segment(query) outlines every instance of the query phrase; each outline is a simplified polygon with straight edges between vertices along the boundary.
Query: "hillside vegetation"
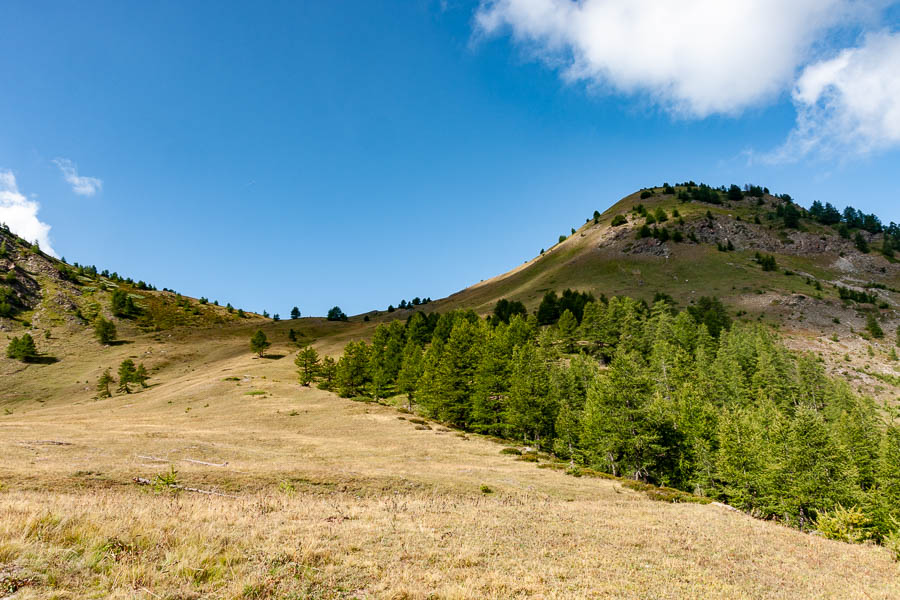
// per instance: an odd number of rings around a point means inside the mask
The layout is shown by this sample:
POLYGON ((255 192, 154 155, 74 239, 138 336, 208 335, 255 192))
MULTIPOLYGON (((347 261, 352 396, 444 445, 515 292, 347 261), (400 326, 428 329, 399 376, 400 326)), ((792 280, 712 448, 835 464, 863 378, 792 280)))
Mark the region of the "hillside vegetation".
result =
POLYGON ((738 196, 697 186, 647 189, 624 199, 524 266, 444 299, 418 301, 352 317, 333 309, 332 318, 271 319, 50 257, 6 231, 0 231, 0 289, 9 308, 0 317, 0 344, 30 337, 35 351, 0 361, 0 593, 18 598, 895 598, 900 592, 890 536, 896 528, 898 441, 891 419, 895 389, 896 266, 881 248, 890 233, 828 223, 798 207, 797 228, 784 225, 788 200, 753 188, 738 196), (105 321, 115 329, 112 339, 101 339, 105 321))

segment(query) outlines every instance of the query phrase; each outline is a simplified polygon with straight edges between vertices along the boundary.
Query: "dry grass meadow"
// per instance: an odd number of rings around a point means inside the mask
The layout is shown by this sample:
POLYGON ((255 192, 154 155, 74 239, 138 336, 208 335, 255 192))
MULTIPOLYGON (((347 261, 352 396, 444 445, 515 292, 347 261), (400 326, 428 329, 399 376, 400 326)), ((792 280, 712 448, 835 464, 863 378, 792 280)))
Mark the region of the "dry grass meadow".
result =
POLYGON ((614 481, 576 477, 499 454, 503 446, 483 438, 462 435, 432 422, 426 427, 392 407, 354 402, 296 384, 292 352, 285 339, 288 326, 299 328, 323 350, 333 350, 355 326, 306 320, 264 325, 275 344, 265 360, 252 356, 246 343, 255 324, 146 335, 123 330, 129 343, 103 349, 82 332, 44 343, 60 362, 26 367, 4 360, 0 377, 0 597, 30 598, 504 598, 900 598, 900 568, 881 547, 839 544, 714 506, 657 502, 614 481), (97 401, 92 388, 100 371, 131 355, 152 369, 150 389, 97 401), (217 493, 175 492, 134 484, 133 477, 151 479, 174 468, 181 485, 217 493))

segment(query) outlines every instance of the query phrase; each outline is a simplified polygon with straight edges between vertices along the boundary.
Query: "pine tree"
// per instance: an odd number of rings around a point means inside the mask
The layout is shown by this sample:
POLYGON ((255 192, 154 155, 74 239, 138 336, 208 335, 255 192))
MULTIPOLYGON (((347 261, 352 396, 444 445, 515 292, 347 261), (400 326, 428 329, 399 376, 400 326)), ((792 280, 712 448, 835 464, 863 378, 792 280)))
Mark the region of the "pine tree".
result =
POLYGON ((320 364, 318 354, 316 350, 310 346, 306 346, 298 352, 297 356, 294 362, 298 369, 299 380, 302 386, 309 386, 315 379, 318 374, 320 364))
POLYGON ((343 397, 354 397, 362 395, 371 381, 371 375, 369 369, 369 359, 370 349, 365 342, 349 342, 344 350, 344 354, 337 363, 335 377, 338 393, 343 397))
POLYGON ((549 381, 548 370, 534 346, 526 345, 515 348, 512 357, 511 381, 505 415, 505 420, 511 437, 526 441, 531 440, 540 445, 543 439, 552 437, 554 423, 556 419, 556 407, 552 404, 549 393, 549 381))
POLYGON ((822 510, 829 510, 839 504, 850 505, 853 501, 852 482, 858 477, 853 463, 833 438, 820 414, 812 408, 798 407, 789 428, 786 447, 787 455, 782 461, 779 477, 784 493, 780 494, 780 507, 783 513, 796 520, 796 524, 802 528, 822 510))
POLYGON ((410 411, 414 401, 419 380, 422 374, 424 366, 424 358, 422 347, 413 339, 409 337, 403 350, 401 360, 401 368, 398 374, 397 381, 397 386, 398 392, 407 395, 407 407, 410 411))
POLYGON ((509 387, 511 350, 508 344, 508 326, 502 324, 489 335, 483 346, 475 375, 471 414, 470 418, 472 428, 476 431, 498 435, 503 434, 503 410, 509 387))
POLYGON ((110 384, 115 382, 114 378, 110 375, 110 370, 107 368, 103 373, 98 380, 96 388, 98 393, 98 398, 107 398, 111 397, 110 384))
POLYGON ((474 376, 478 364, 480 344, 483 340, 483 322, 478 326, 466 319, 462 318, 457 321, 443 350, 437 372, 435 387, 439 394, 440 402, 435 417, 458 426, 466 426, 469 422, 474 386, 474 376))
POLYGON ((656 462, 665 449, 660 443, 660 436, 650 418, 649 404, 651 396, 651 382, 647 377, 640 357, 635 351, 627 352, 621 348, 616 351, 606 375, 595 379, 588 390, 584 414, 584 435, 586 450, 592 463, 616 475, 648 481, 656 478, 656 462))
POLYGON ((546 292, 538 309, 537 316, 539 324, 543 325, 547 325, 555 323, 559 317, 558 299, 556 293, 553 291, 546 292))
POLYGON ((115 324, 111 321, 107 320, 103 317, 99 315, 94 324, 94 335, 101 344, 107 345, 116 339, 117 335, 115 324))
POLYGON ((252 352, 256 353, 259 357, 263 357, 265 352, 271 345, 265 334, 262 330, 257 330, 250 339, 250 347, 252 352))
POLYGON ((138 384, 143 388, 148 387, 146 382, 149 377, 148 373, 143 363, 139 363, 135 370, 133 381, 138 384))
POLYGON ((6 350, 6 356, 12 359, 19 360, 23 362, 29 362, 36 358, 38 354, 33 338, 30 334, 26 333, 21 338, 13 337, 9 343, 6 350))
POLYGON ((884 336, 884 332, 879 323, 875 313, 871 312, 867 315, 867 323, 866 328, 872 337, 878 339, 882 339, 884 336))
POLYGON ((319 382, 318 387, 321 389, 330 391, 334 389, 334 383, 336 375, 336 363, 333 358, 329 356, 325 356, 322 360, 319 369, 319 382))
POLYGON ((290 318, 292 319, 296 319, 300 318, 301 314, 300 309, 296 306, 294 306, 291 311, 290 314, 290 318))
POLYGON ((125 359, 120 364, 118 370, 118 376, 119 380, 118 391, 130 394, 131 392, 129 384, 135 382, 136 369, 133 360, 129 359, 125 359))
POLYGON ((578 323, 576 317, 570 310, 566 309, 561 315, 557 324, 563 351, 567 353, 572 353, 575 349, 576 334, 578 327, 578 323))

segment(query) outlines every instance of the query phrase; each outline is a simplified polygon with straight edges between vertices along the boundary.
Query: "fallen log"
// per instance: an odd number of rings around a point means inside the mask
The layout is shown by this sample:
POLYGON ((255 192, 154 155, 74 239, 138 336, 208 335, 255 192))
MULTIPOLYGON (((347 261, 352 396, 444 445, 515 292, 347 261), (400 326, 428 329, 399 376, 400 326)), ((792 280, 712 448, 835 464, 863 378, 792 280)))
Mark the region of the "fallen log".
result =
MULTIPOLYGON (((167 484, 166 487, 182 491, 186 491, 208 495, 232 498, 237 498, 238 496, 223 493, 211 490, 206 490, 184 486, 179 484, 167 484)), ((140 477, 135 477, 131 480, 138 485, 155 485, 152 481, 148 479, 140 477)))
POLYGON ((203 465, 215 467, 224 467, 229 464, 227 461, 223 463, 215 463, 203 461, 192 459, 179 459, 185 462, 203 465))
POLYGON ((224 467, 229 464, 227 461, 223 463, 215 463, 186 458, 178 459, 171 459, 173 460, 147 455, 136 455, 137 458, 158 462, 173 462, 178 461, 215 467, 224 467))

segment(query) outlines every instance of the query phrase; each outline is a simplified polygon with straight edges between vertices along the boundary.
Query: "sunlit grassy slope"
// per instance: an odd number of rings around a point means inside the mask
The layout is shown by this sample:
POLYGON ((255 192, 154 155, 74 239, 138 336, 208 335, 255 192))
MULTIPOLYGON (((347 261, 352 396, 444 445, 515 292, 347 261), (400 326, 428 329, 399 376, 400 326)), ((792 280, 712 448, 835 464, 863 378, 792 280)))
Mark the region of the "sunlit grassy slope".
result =
MULTIPOLYGON (((379 311, 344 322, 304 319, 275 323, 252 314, 242 319, 224 309, 162 292, 134 291, 145 319, 116 319, 121 344, 101 347, 76 315, 107 314, 111 282, 93 280, 74 287, 27 259, 44 292, 39 304, 2 323, 0 346, 28 324, 46 361, 34 365, 0 359, 0 591, 15 598, 798 598, 900 598, 900 568, 881 547, 841 544, 754 519, 720 506, 657 502, 614 481, 568 475, 546 458, 536 465, 501 453, 503 444, 426 422, 391 407, 354 402, 296 383, 289 329, 323 353, 338 354, 346 341, 368 336, 377 322, 410 314, 379 311), (96 400, 97 376, 127 358, 144 363, 152 375, 147 390, 96 400), (182 485, 216 494, 157 492, 132 480, 171 472, 182 485), (260 327, 274 344, 262 360, 249 352, 249 337, 260 327)), ((521 299, 533 310, 545 290, 572 287, 601 295, 628 294, 650 300, 657 291, 671 294, 682 306, 702 295, 718 294, 742 317, 777 324, 794 347, 816 350, 861 389, 894 396, 894 365, 886 356, 894 334, 894 292, 882 289, 885 341, 863 339, 863 314, 839 302, 830 284, 877 281, 896 289, 897 270, 882 257, 857 255, 841 241, 810 224, 782 249, 771 241, 785 237, 764 223, 756 234, 739 234, 736 223, 750 228, 756 208, 750 203, 720 207, 682 203, 660 193, 649 199, 627 198, 542 256, 515 270, 424 307, 426 311, 469 307, 486 314, 499 297, 521 299), (676 208, 698 230, 714 215, 704 240, 731 234, 738 250, 718 253, 714 242, 663 245, 634 239, 633 204, 676 208), (753 261, 754 243, 773 249, 781 269, 764 273, 753 261), (616 214, 626 215, 630 223, 613 229, 609 224, 616 214), (823 282, 819 298, 806 277, 823 282)))
POLYGON ((898 567, 882 548, 847 545, 804 534, 715 506, 655 502, 612 481, 575 477, 501 454, 502 445, 431 423, 424 426, 393 408, 349 401, 296 384, 286 332, 290 326, 311 337, 352 326, 303 320, 264 326, 276 342, 266 359, 255 358, 247 349, 248 326, 170 332, 160 342, 153 333, 137 335, 121 346, 103 349, 90 340, 74 340, 73 353, 54 365, 31 365, 17 375, 13 401, 5 371, 2 406, 11 414, 0 416, 0 573, 21 598, 596 598, 892 598, 900 594, 898 567), (130 355, 160 367, 147 390, 102 401, 91 399, 97 365, 109 364, 130 355), (226 495, 156 493, 131 481, 166 472, 173 466, 181 484, 226 495), (77 389, 68 385, 71 375, 82 381, 77 389))

